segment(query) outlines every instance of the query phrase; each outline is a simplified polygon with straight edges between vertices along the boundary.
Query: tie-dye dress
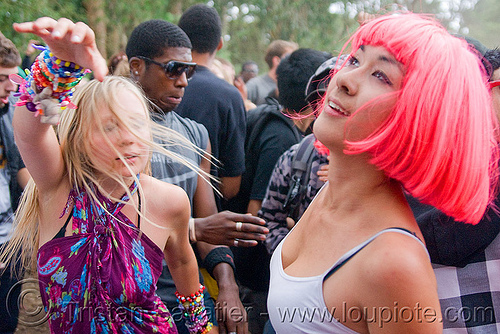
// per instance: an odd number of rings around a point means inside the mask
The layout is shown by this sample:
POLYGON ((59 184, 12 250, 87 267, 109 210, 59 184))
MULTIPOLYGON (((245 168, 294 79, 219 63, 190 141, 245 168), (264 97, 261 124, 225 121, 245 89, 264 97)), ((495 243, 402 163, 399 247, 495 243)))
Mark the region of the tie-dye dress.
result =
MULTIPOLYGON (((73 190, 70 194, 65 212, 73 206, 72 235, 47 242, 38 250, 38 272, 41 297, 48 315, 51 333, 177 333, 175 325, 169 312, 155 292, 157 283, 162 267, 163 252, 156 244, 138 230, 128 218, 120 211, 124 204, 119 202, 114 203, 95 190, 98 199, 112 216, 105 212, 102 207, 94 204, 90 195, 85 191, 78 192, 73 190)), ((135 182, 130 189, 133 194, 137 188, 135 182)), ((122 200, 126 202, 129 198, 125 195, 122 200)))

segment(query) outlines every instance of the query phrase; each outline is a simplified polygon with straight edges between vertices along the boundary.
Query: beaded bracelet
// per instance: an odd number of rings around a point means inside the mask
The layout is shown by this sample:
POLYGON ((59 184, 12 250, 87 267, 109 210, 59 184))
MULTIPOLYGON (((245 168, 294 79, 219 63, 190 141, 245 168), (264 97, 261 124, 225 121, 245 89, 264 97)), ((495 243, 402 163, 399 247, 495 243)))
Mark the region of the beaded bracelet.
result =
POLYGON ((25 105, 28 110, 36 113, 35 115, 55 116, 56 122, 58 122, 58 116, 64 109, 68 108, 77 109, 71 100, 75 87, 81 80, 86 73, 90 72, 77 64, 67 61, 62 60, 54 56, 48 48, 37 46, 33 46, 42 51, 37 57, 31 67, 31 71, 25 70, 27 75, 25 79, 19 77, 12 81, 18 80, 20 85, 19 101, 15 105, 20 106, 25 105), (57 100, 57 110, 43 110, 40 100, 48 97, 39 97, 46 87, 50 88, 50 98, 57 100))
POLYGON ((183 316, 186 321, 186 325, 188 329, 190 334, 203 334, 207 333, 212 329, 213 325, 212 323, 208 321, 208 318, 204 303, 204 293, 205 287, 202 285, 200 285, 200 289, 194 293, 189 296, 185 296, 181 295, 177 290, 175 294, 179 303, 179 306, 183 313, 183 316))

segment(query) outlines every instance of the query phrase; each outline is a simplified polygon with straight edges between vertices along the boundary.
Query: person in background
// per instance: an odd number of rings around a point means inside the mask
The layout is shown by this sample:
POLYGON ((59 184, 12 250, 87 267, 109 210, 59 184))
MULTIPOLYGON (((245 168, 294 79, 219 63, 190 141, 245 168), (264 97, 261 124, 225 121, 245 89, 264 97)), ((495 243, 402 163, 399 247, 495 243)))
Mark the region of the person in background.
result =
POLYGON ((265 56, 265 61, 269 68, 268 72, 260 76, 253 78, 246 82, 246 84, 248 95, 248 99, 256 105, 259 105, 265 103, 265 98, 272 92, 274 92, 277 87, 277 80, 276 71, 281 59, 285 56, 298 49, 297 43, 289 41, 279 40, 275 40, 268 45, 265 56))
MULTIPOLYGON (((298 49, 283 59, 276 70, 277 74, 280 104, 275 99, 269 104, 262 105, 248 112, 248 122, 247 137, 245 145, 245 158, 246 162, 240 190, 237 196, 228 202, 228 207, 235 212, 257 214, 260 208, 273 168, 281 154, 293 145, 299 142, 305 134, 310 133, 310 126, 313 120, 312 110, 304 99, 304 92, 310 76, 314 73, 318 66, 331 57, 330 54, 311 49, 298 49)), ((235 256, 236 273, 244 305, 252 308, 249 314, 249 327, 251 332, 262 332, 267 317, 261 314, 266 313, 265 302, 267 295, 269 272, 269 256, 264 245, 261 243, 252 249, 232 248, 235 256)))
MULTIPOLYGON (((222 37, 222 26, 219 14, 214 8, 199 3, 187 9, 182 15, 178 24, 188 36, 192 45, 192 59, 197 65, 197 69, 186 89, 182 100, 176 108, 176 112, 180 115, 203 124, 208 131, 215 165, 211 171, 212 175, 220 179, 219 190, 225 199, 229 199, 235 196, 240 189, 241 176, 244 170, 244 149, 246 114, 242 98, 237 89, 231 84, 217 77, 210 70, 217 53, 223 46, 222 37)), ((216 199, 219 210, 223 210, 218 193, 216 199)))
POLYGON ((242 64, 241 73, 240 71, 239 77, 241 77, 243 82, 246 84, 250 79, 254 78, 258 75, 259 71, 259 68, 257 63, 253 61, 246 61, 246 62, 242 64))
MULTIPOLYGON (((270 255, 276 247, 300 218, 324 183, 318 174, 323 166, 327 165, 328 150, 310 134, 282 154, 273 169, 258 216, 266 220, 270 232, 264 243, 270 255)), ((313 110, 318 110, 329 82, 330 72, 334 69, 337 62, 337 56, 327 60, 317 68, 315 73, 310 77, 305 90, 305 99, 313 110)))
MULTIPOLYGON (((191 164, 199 167, 209 175, 210 171, 210 145, 208 133, 204 126, 192 120, 179 116, 174 110, 181 101, 189 79, 193 76, 196 66, 191 60, 191 43, 184 31, 174 24, 163 20, 149 20, 138 25, 131 34, 126 49, 127 55, 130 60, 131 78, 141 86, 149 100, 152 102, 153 120, 157 123, 179 132, 201 151, 195 152, 177 144, 160 140, 169 150, 181 156, 191 164)), ((199 255, 203 265, 216 280, 215 284, 219 289, 218 303, 226 306, 225 309, 240 310, 241 315, 245 312, 239 300, 238 291, 233 272, 233 256, 229 248, 210 245, 203 242, 205 236, 195 232, 204 231, 203 227, 218 225, 219 235, 243 232, 238 230, 238 225, 247 232, 241 234, 250 239, 252 227, 266 231, 265 228, 247 223, 251 222, 264 223, 256 217, 230 213, 218 213, 212 188, 210 183, 185 165, 177 162, 173 159, 159 154, 153 154, 151 165, 153 176, 163 181, 180 186, 187 192, 192 208, 192 223, 190 237, 193 246, 199 255)), ((164 262, 162 274, 159 279, 157 292, 170 309, 176 308, 175 286, 168 268, 164 262)), ((245 328, 245 321, 233 321, 231 315, 225 314, 220 317, 223 330, 235 331, 237 327, 242 333, 245 328)), ((173 315, 180 333, 188 333, 180 316, 173 315)), ((210 317, 216 320, 216 310, 211 300, 206 302, 210 317)), ((229 242, 234 242, 232 237, 229 242)))
MULTIPOLYGON (((22 190, 28 181, 29 176, 14 140, 12 121, 17 98, 12 95, 17 91, 18 86, 9 79, 9 75, 18 73, 18 67, 21 63, 21 57, 15 45, 0 32, 0 249, 4 247, 11 237, 13 227, 14 213, 17 207, 22 190)), ((20 294, 20 286, 15 287, 19 277, 13 274, 18 270, 14 265, 6 266, 0 261, 0 333, 13 333, 17 326, 19 310, 17 300, 20 294)))

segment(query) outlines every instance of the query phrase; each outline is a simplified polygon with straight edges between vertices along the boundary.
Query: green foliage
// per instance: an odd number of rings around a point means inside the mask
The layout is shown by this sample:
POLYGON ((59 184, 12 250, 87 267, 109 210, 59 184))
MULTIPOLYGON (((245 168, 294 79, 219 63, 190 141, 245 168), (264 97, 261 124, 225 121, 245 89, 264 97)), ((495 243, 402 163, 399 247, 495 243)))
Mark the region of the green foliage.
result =
POLYGON ((30 39, 35 37, 16 33, 12 27, 12 23, 19 22, 31 21, 40 17, 47 16, 57 19, 61 17, 66 17, 74 20, 85 21, 85 14, 82 18, 81 0, 66 0, 62 2, 50 0, 0 0, 0 30, 7 38, 11 39, 21 52, 24 51, 30 39))
POLYGON ((215 7, 221 16, 224 30, 225 46, 220 52, 220 56, 233 62, 238 73, 243 62, 253 60, 257 62, 262 72, 267 71, 267 65, 263 61, 265 50, 270 41, 277 39, 291 40, 296 42, 301 46, 329 52, 335 54, 341 49, 351 32, 359 26, 356 19, 359 12, 378 14, 393 10, 407 10, 433 14, 454 33, 459 30, 463 34, 470 34, 490 47, 497 46, 500 42, 496 34, 500 9, 497 5, 497 0, 408 0, 212 0, 148 0, 134 1, 112 0, 0 0, 0 30, 18 46, 21 52, 26 48, 27 41, 33 37, 15 33, 12 28, 12 23, 33 20, 41 16, 49 16, 55 18, 65 17, 90 24, 101 41, 100 47, 104 54, 109 56, 125 47, 127 38, 136 25, 148 19, 163 19, 177 23, 182 12, 193 4, 202 2, 215 7), (103 8, 102 13, 87 12, 89 2, 92 8, 103 8), (94 22, 105 22, 104 28, 95 29, 94 22))
POLYGON ((498 33, 500 30, 500 22, 498 19, 500 16, 500 8, 498 5, 498 0, 479 0, 476 6, 464 12, 463 19, 464 17, 464 26, 468 28, 461 33, 466 33, 480 41, 486 46, 490 48, 494 48, 500 46, 500 38, 498 33))

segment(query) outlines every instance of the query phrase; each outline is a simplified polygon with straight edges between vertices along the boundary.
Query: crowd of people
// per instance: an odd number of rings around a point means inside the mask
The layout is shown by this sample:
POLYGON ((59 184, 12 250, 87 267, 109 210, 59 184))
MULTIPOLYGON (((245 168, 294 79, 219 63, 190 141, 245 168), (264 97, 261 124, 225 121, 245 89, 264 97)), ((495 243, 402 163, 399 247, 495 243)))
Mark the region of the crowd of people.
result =
POLYGON ((230 61, 216 55, 223 46, 221 17, 213 7, 199 4, 186 9, 177 24, 158 19, 141 22, 130 34, 125 50, 119 50, 106 60, 98 50, 93 30, 84 23, 46 17, 13 25, 15 32, 35 35, 22 58, 15 45, 0 32, 0 214, 0 333, 14 333, 18 322, 20 290, 17 286, 22 277, 35 274, 51 333, 254 333, 500 333, 500 214, 499 183, 500 50, 485 48, 479 41, 452 35, 434 19, 413 13, 393 13, 380 16, 366 15, 339 55, 301 47, 293 41, 272 40, 263 57, 269 69, 260 75, 256 61, 246 61, 238 74, 230 61))

